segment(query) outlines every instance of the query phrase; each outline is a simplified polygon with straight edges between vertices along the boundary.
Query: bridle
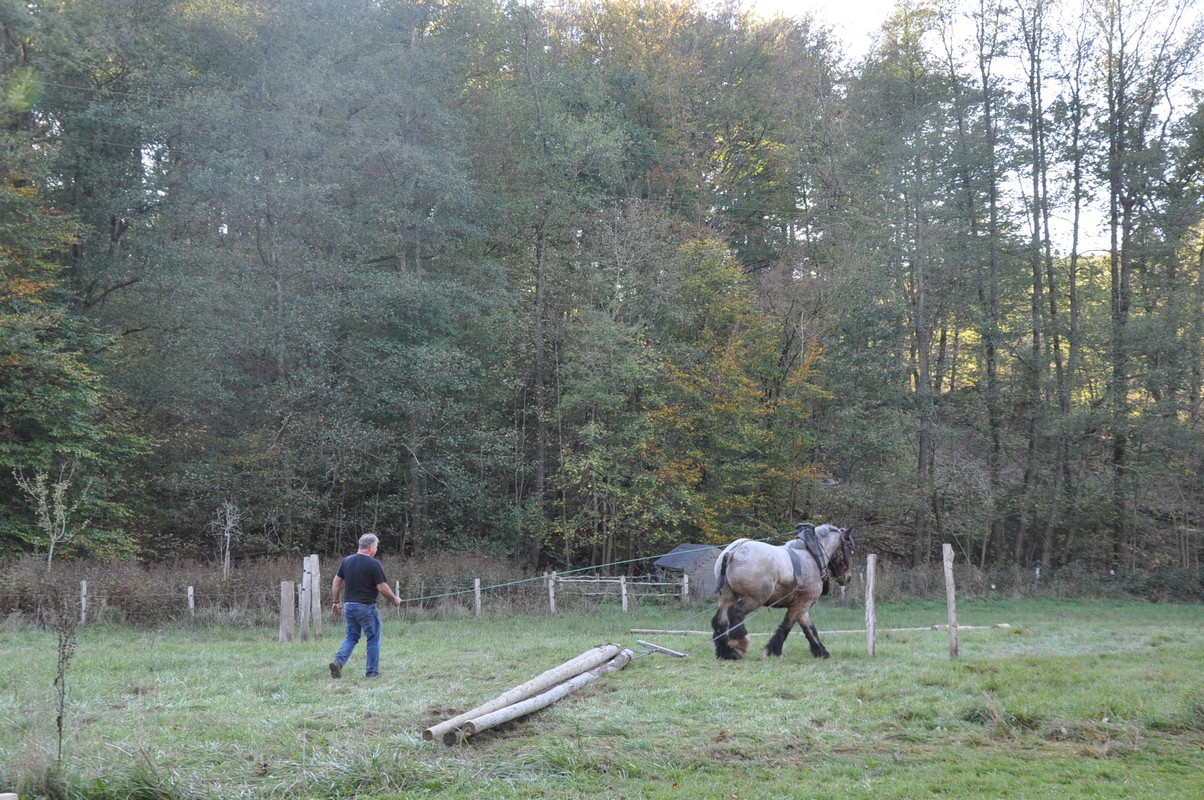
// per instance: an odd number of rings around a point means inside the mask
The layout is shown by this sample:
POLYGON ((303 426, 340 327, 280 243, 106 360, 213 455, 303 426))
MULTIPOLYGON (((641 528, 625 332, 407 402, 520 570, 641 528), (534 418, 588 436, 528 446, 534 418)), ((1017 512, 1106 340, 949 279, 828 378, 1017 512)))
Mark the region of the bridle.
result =
POLYGON ((829 577, 831 565, 836 564, 844 569, 842 574, 851 573, 853 559, 856 550, 855 543, 851 535, 851 529, 842 529, 838 548, 832 556, 839 554, 839 560, 830 556, 828 562, 823 571, 825 578, 829 577))
MULTIPOLYGON (((825 586, 833 577, 833 566, 840 573, 836 580, 842 585, 846 584, 851 573, 852 558, 855 553, 855 546, 851 534, 851 529, 839 528, 840 532, 838 547, 829 555, 822 542, 816 534, 815 527, 809 523, 801 523, 798 527, 797 539, 803 543, 802 548, 811 555, 820 571, 820 577, 825 586)), ((801 568, 801 564, 794 550, 788 546, 787 551, 790 555, 795 571, 796 592, 798 590, 801 568)))

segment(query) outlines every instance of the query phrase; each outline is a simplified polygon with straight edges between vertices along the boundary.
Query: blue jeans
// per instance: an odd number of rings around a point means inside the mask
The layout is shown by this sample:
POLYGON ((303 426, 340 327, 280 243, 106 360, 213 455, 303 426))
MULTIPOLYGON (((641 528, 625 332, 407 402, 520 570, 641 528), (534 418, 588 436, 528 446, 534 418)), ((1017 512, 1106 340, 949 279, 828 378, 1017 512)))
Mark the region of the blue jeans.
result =
POLYGON ((345 621, 345 637, 335 657, 341 666, 347 662, 362 633, 367 637, 366 648, 366 676, 371 677, 379 674, 379 665, 381 622, 376 606, 346 601, 343 605, 343 614, 345 621))

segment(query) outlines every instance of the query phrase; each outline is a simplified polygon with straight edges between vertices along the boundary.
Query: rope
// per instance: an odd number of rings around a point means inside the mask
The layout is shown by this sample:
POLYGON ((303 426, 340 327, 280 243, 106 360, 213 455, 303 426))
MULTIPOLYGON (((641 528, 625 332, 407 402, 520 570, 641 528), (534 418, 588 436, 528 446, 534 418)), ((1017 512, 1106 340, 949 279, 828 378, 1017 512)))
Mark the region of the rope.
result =
MULTIPOLYGON (((560 571, 556 571, 556 576, 572 575, 577 573, 597 570, 658 559, 670 553, 668 552, 643 557, 624 560, 560 571)), ((475 588, 438 594, 402 599, 403 604, 458 596, 475 593, 475 588)), ((550 575, 543 575, 486 586, 482 586, 481 591, 500 589, 537 581, 545 581, 550 579, 550 575)), ((757 541, 767 541, 773 537, 765 537, 757 541)))
MULTIPOLYGON (((593 571, 659 559, 673 551, 668 551, 650 556, 615 561, 554 572, 557 577, 593 571)), ((155 593, 128 595, 119 595, 95 593, 89 592, 89 600, 100 601, 150 598, 180 598, 180 593, 155 593)), ((475 594, 478 590, 474 588, 403 598, 402 604, 420 603, 432 600, 475 594)), ((547 574, 479 587, 481 592, 493 591, 551 579, 547 574)), ((246 590, 242 594, 247 597, 258 596, 261 601, 266 597, 271 597, 271 590, 246 590)), ((193 593, 194 601, 227 596, 219 593, 193 593)), ((683 624, 711 612, 709 608, 682 620, 683 624)), ((689 652, 691 653, 706 646, 709 642, 705 642, 689 652)), ((777 537, 767 536, 756 541, 767 541, 777 537)), ((762 611, 763 607, 748 616, 747 620, 762 611)), ((638 658, 649 653, 646 652, 635 657, 638 658)), ((717 635, 710 639, 710 643, 714 641, 717 635)))
MULTIPOLYGON (((729 635, 735 626, 730 626, 724 632, 714 635, 704 642, 685 652, 685 657, 691 655, 699 650, 712 644, 721 636, 729 635)), ((681 620, 674 628, 683 629, 686 624, 710 612, 709 608, 681 620)), ((762 605, 744 617, 739 624, 745 624, 748 620, 752 619, 769 607, 762 605)), ((653 654, 653 651, 646 651, 632 658, 634 659, 653 654)), ((773 537, 763 537, 760 541, 767 541, 773 537)), ((794 591, 798 591, 797 586, 794 591)))

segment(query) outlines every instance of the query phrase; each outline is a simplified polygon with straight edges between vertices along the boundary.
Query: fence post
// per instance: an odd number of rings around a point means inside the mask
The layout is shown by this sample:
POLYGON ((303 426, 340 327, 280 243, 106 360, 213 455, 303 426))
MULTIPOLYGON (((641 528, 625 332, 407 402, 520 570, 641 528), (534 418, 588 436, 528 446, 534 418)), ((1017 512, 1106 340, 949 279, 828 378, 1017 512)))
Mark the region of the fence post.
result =
POLYGON ((84 624, 86 620, 87 608, 87 580, 81 580, 80 585, 80 624, 84 624))
POLYGON ((322 619, 323 613, 320 566, 320 559, 318 554, 313 554, 309 557, 311 564, 310 568, 311 584, 311 608, 310 619, 314 640, 322 640, 322 619))
POLYGON ((309 637, 309 617, 311 610, 311 601, 310 596, 312 589, 312 583, 309 571, 310 563, 308 557, 304 557, 302 567, 302 580, 299 588, 298 607, 298 624, 300 628, 300 637, 302 641, 307 641, 309 637))
POLYGON ((481 582, 479 578, 474 578, 474 611, 476 617, 480 617, 482 612, 481 587, 481 582))
POLYGON ((549 604, 550 608, 550 613, 554 614, 556 613, 555 600, 555 588, 556 572, 551 572, 547 583, 548 589, 549 604))
POLYGON ((690 591, 689 586, 689 575, 683 572, 681 598, 683 603, 688 603, 690 591))
POLYGON ((877 555, 872 553, 866 557, 866 602, 865 614, 867 641, 867 652, 868 656, 874 656, 876 651, 876 619, 874 605, 875 575, 877 555))
POLYGON ((949 646, 950 658, 955 660, 958 656, 958 627, 956 609, 955 587, 953 573, 953 553, 952 544, 944 543, 942 547, 944 570, 946 585, 948 612, 949 646))
POLYGON ((195 602, 194 587, 190 585, 187 588, 187 598, 188 608, 191 616, 195 617, 195 602))
POLYGON ((280 606, 280 619, 279 642, 292 642, 295 635, 295 616, 296 602, 294 581, 282 581, 281 585, 280 606))
POLYGON ((628 613, 628 600, 627 585, 625 576, 620 576, 619 580, 620 584, 622 613, 628 613))

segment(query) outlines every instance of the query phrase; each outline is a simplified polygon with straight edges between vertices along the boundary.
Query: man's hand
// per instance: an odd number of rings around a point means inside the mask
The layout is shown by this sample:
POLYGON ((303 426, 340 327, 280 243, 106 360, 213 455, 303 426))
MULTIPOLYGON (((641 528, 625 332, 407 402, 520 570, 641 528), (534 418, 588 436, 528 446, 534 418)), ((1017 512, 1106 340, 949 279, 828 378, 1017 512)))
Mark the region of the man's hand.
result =
POLYGON ((335 601, 332 607, 333 613, 336 617, 341 615, 342 605, 339 601, 335 601))

